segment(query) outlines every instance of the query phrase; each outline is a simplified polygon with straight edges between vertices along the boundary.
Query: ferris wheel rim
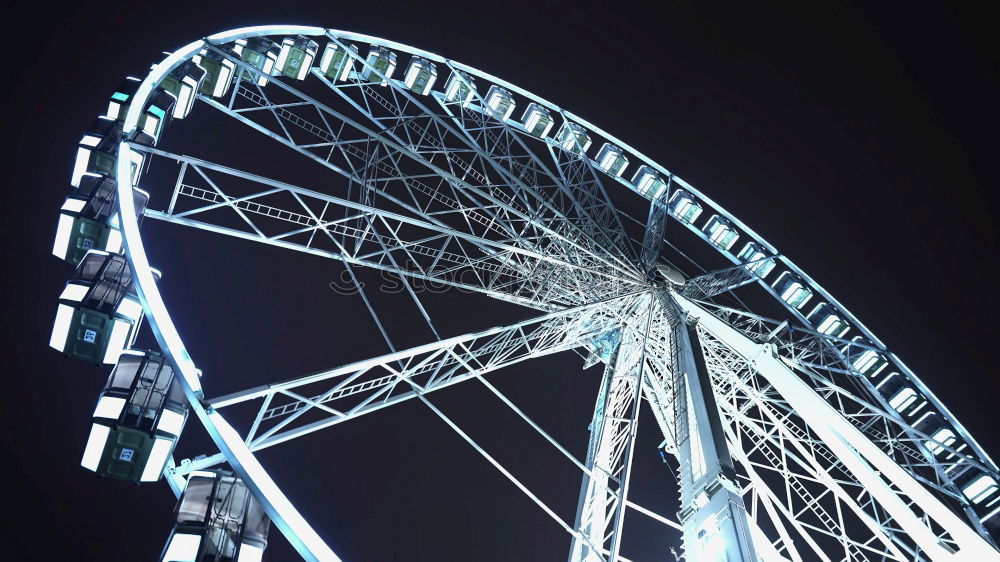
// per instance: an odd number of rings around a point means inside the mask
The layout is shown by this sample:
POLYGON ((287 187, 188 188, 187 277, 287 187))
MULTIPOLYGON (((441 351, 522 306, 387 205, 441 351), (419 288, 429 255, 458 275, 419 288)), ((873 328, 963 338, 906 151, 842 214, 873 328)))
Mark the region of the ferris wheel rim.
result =
MULTIPOLYGON (((817 283, 761 237, 702 193, 633 148, 585 120, 534 94, 480 70, 417 48, 372 36, 345 31, 305 26, 274 25, 240 28, 215 34, 187 45, 173 52, 144 78, 126 116, 124 129, 126 134, 135 130, 143 107, 154 88, 165 75, 208 45, 220 45, 241 38, 269 35, 287 35, 326 36, 381 45, 444 63, 516 92, 525 97, 565 115, 567 119, 585 126, 666 175, 728 218, 753 240, 769 250, 829 302, 846 315, 853 325, 903 370, 950 420, 976 452, 996 469, 993 460, 944 404, 861 322, 817 283)), ((164 352, 181 375, 190 404, 210 433, 227 455, 252 464, 257 461, 236 434, 235 439, 226 433, 228 425, 218 413, 203 407, 200 383, 200 375, 182 340, 156 284, 143 244, 130 194, 131 184, 128 165, 131 148, 127 141, 119 145, 119 157, 116 175, 120 211, 119 216, 127 258, 135 273, 136 288, 152 330, 164 352)), ((329 549, 302 518, 306 526, 294 532, 306 538, 313 534, 318 543, 300 545, 312 554, 323 553, 329 549)), ((258 487, 270 480, 266 473, 256 474, 245 467, 235 466, 242 475, 258 487)), ((328 558, 324 553, 311 559, 338 559, 330 550, 328 558)), ((283 517, 278 514, 271 517, 281 526, 283 517)), ((289 502, 290 514, 297 514, 289 502)))

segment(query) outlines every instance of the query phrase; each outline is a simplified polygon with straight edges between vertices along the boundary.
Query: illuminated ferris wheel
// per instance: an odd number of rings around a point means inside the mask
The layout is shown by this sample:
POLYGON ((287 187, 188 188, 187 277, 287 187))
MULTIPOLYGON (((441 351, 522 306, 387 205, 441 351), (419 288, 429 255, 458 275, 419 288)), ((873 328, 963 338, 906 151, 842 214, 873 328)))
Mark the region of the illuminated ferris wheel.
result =
POLYGON ((948 409, 873 333, 787 257, 691 185, 585 119, 485 72, 406 45, 350 32, 299 26, 263 26, 219 33, 169 53, 142 79, 129 78, 112 94, 108 109, 81 138, 52 253, 76 268, 59 299, 50 345, 70 357, 114 367, 97 402, 81 465, 104 476, 137 482, 166 481, 178 498, 175 525, 165 541, 161 560, 260 560, 271 521, 307 560, 339 560, 255 457, 255 453, 406 401, 421 401, 553 520, 552 532, 565 532, 570 561, 626 560, 620 550, 628 509, 680 531, 686 560, 1000 560, 1000 499, 998 467, 948 409), (246 389, 218 389, 190 354, 157 286, 159 275, 145 249, 139 220, 161 222, 336 261, 357 281, 352 268, 370 268, 398 276, 435 335, 433 320, 412 285, 427 281, 488 296, 537 311, 531 319, 396 350, 361 285, 357 288, 392 353, 246 389), (433 391, 463 382, 483 385, 580 470, 581 486, 576 514, 558 514, 434 404, 433 391), (584 366, 604 365, 585 458, 576 458, 484 376, 506 366, 570 349, 584 357, 584 366), (246 162, 219 162, 162 149, 161 135, 207 114, 327 171, 313 185, 248 171, 246 162), (642 408, 653 414, 680 486, 678 512, 657 514, 628 497, 634 442, 642 408), (218 450, 190 459, 174 459, 174 448, 190 414, 205 426, 218 450), (136 343, 144 318, 159 348, 141 350, 136 343), (638 202, 649 212, 634 218, 622 201, 638 202), (240 405, 253 405, 251 418, 233 420, 240 405), (172 169, 169 183, 146 172, 172 169))

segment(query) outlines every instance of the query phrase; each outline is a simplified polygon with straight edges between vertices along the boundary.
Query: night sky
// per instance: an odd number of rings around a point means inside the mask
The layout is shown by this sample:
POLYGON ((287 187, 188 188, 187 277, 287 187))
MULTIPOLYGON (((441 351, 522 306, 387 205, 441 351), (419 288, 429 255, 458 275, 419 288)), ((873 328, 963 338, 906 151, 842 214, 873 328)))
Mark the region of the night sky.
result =
MULTIPOLYGON (((462 5, 318 2, 233 3, 230 7, 181 1, 136 8, 119 2, 62 8, 40 2, 16 4, 6 18, 20 28, 8 42, 4 108, 8 184, 3 192, 5 332, 8 347, 2 447, 9 560, 149 560, 157 556, 169 531, 174 500, 164 484, 139 487, 99 479, 78 466, 94 402, 108 371, 66 359, 46 346, 58 295, 71 270, 49 254, 59 205, 66 194, 76 144, 124 76, 143 72, 161 53, 220 30, 264 23, 300 23, 362 32, 408 44, 478 67, 561 105, 631 144, 714 199, 782 251, 853 312, 911 367, 994 457, 1000 450, 993 408, 998 387, 993 362, 998 304, 996 131, 1000 65, 987 14, 948 5, 892 7, 830 2, 713 6, 672 1, 656 12, 619 2, 602 5, 550 1, 462 5)), ((569 537, 422 405, 414 401, 265 452, 260 458, 333 547, 345 560, 548 560, 565 558, 569 537)), ((359 298, 334 295, 326 285, 341 274, 339 265, 146 221, 151 260, 164 271, 164 296, 200 368, 208 397, 386 352, 359 298)), ((580 483, 577 470, 472 381, 430 398, 571 522, 580 483)), ((582 359, 568 352, 492 374, 491 380, 571 450, 582 457, 600 370, 581 371, 582 359)), ((441 334, 456 335, 535 314, 485 297, 445 294, 426 298, 441 334)), ((656 454, 657 431, 649 415, 641 419, 632 500, 671 516, 677 509, 673 478, 656 454)), ((638 561, 656 560, 678 537, 633 511, 626 522, 624 555, 638 561)), ((373 294, 399 348, 432 340, 407 298, 373 294)), ((212 139, 178 126, 175 149, 211 142, 238 151, 240 136, 212 139)), ((208 451, 204 432, 192 421, 181 442, 179 457, 208 451)), ((294 552, 273 527, 267 560, 294 560, 294 552)))

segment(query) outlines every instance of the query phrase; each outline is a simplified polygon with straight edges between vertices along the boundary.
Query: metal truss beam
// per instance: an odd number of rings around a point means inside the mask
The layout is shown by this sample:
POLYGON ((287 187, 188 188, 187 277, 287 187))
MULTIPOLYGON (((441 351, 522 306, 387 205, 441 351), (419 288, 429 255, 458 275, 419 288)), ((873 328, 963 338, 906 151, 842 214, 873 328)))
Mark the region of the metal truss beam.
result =
POLYGON ((774 260, 773 256, 715 271, 687 280, 679 292, 686 297, 696 300, 705 300, 730 291, 758 280, 757 270, 769 261, 774 260))
POLYGON ((672 324, 676 352, 675 372, 678 401, 675 405, 681 510, 679 517, 684 528, 683 537, 686 556, 693 560, 722 559, 732 562, 755 562, 756 556, 747 515, 724 433, 711 379, 707 369, 697 333, 697 320, 671 301, 663 304, 675 308, 676 315, 672 324))
MULTIPOLYGON (((285 243, 337 254, 346 261, 390 269, 401 275, 417 275, 443 282, 459 279, 470 285, 480 284, 480 291, 494 291, 499 288, 516 294, 527 286, 513 283, 542 268, 579 272, 584 275, 606 276, 606 272, 587 268, 512 243, 479 237, 460 230, 311 190, 199 159, 139 146, 146 153, 181 163, 173 197, 166 213, 149 210, 147 215, 159 220, 225 233, 234 230, 219 224, 223 218, 217 211, 230 209, 248 228, 237 231, 256 241, 269 244, 285 243), (238 195, 219 185, 228 178, 247 180, 260 187, 249 191, 244 186, 238 195), (185 173, 196 172, 207 186, 202 188, 185 181, 185 173), (183 211, 177 210, 178 200, 188 202, 183 211), (206 172, 213 172, 214 181, 206 172), (400 264, 410 265, 405 270, 400 264)), ((562 299, 574 297, 563 293, 562 299)))
POLYGON ((586 463, 587 469, 582 482, 575 527, 580 535, 572 541, 569 560, 573 562, 590 562, 602 560, 602 552, 606 546, 609 556, 608 560, 616 560, 620 551, 624 510, 626 506, 634 439, 636 434, 643 375, 648 370, 646 353, 655 300, 647 297, 629 315, 633 317, 621 330, 621 339, 605 371, 590 428, 590 438, 586 463))
MULTIPOLYGON (((629 301, 641 298, 639 293, 557 312, 509 325, 450 338, 283 382, 261 386, 212 399, 207 402, 216 409, 252 400, 264 399, 252 424, 259 434, 249 440, 250 450, 264 449, 414 398, 419 394, 406 386, 412 381, 423 395, 523 361, 579 347, 613 329, 622 321, 619 310, 629 301), (399 385, 401 379, 407 379, 407 385, 399 385), (259 431, 267 421, 270 427, 259 431)), ((217 455, 194 462, 181 463, 177 470, 183 473, 213 465, 224 460, 217 455)))
MULTIPOLYGON (((976 470, 1000 479, 991 464, 986 464, 978 457, 963 452, 960 444, 950 445, 938 442, 925 432, 914 427, 910 420, 920 421, 915 417, 906 418, 890 406, 870 377, 860 373, 847 357, 869 352, 881 353, 879 348, 861 341, 847 340, 784 322, 780 322, 747 312, 699 300, 697 304, 756 342, 773 344, 780 357, 813 381, 814 387, 820 390, 828 401, 847 415, 854 424, 916 478, 960 504, 967 504, 954 480, 969 470, 976 470)), ((991 540, 978 515, 966 506, 962 508, 971 523, 985 539, 991 540)), ((885 371, 883 378, 895 376, 885 371)))

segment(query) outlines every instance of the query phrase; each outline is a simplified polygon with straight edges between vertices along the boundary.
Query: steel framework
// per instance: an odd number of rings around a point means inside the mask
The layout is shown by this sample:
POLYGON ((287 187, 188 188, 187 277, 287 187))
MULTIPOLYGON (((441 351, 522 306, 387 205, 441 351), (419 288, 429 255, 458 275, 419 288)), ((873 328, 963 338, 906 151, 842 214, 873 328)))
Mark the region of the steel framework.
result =
POLYGON ((419 49, 356 33, 300 26, 269 26, 228 31, 192 43, 167 56, 144 78, 123 122, 126 136, 136 130, 144 105, 166 75, 198 54, 230 61, 236 73, 225 96, 199 95, 200 108, 330 171, 309 186, 127 140, 118 147, 117 185, 124 247, 151 330, 182 380, 192 410, 210 433, 220 452, 169 464, 163 474, 177 492, 191 472, 227 462, 244 479, 278 528, 306 560, 339 559, 286 498, 253 453, 408 400, 423 402, 567 532, 570 561, 625 560, 621 552, 626 507, 680 530, 688 560, 998 560, 998 467, 932 392, 848 310, 756 233, 683 180, 581 117, 487 73, 419 49), (392 353, 320 372, 206 399, 201 378, 151 274, 132 199, 130 163, 135 152, 159 168, 177 170, 159 200, 142 213, 150 219, 334 260, 349 268, 362 266, 398 275, 431 329, 438 333, 412 285, 417 279, 483 294, 536 310, 538 317, 398 351, 373 307, 368 306, 392 353), (575 519, 564 520, 430 401, 432 391, 476 379, 580 469, 582 481, 575 519), (588 365, 605 364, 585 459, 577 459, 483 377, 508 365, 567 350, 581 351, 588 365), (680 494, 677 521, 644 508, 627 497, 639 412, 645 403, 656 420, 665 452, 675 458, 680 494), (291 35, 324 41, 348 57, 348 71, 335 78, 313 67, 304 81, 263 73, 232 49, 235 40, 291 35), (354 46, 376 46, 434 65, 450 85, 421 91, 354 46), (559 128, 555 135, 540 134, 505 110, 505 101, 530 103, 559 128), (255 402, 249 433, 241 435, 222 417, 228 406, 255 402), (686 260, 680 240, 712 249, 713 263, 686 260), (646 220, 631 217, 609 193, 648 205, 646 220), (752 311, 741 296, 752 290, 770 302, 767 315, 752 311), (628 181, 621 160, 639 171, 628 181))

